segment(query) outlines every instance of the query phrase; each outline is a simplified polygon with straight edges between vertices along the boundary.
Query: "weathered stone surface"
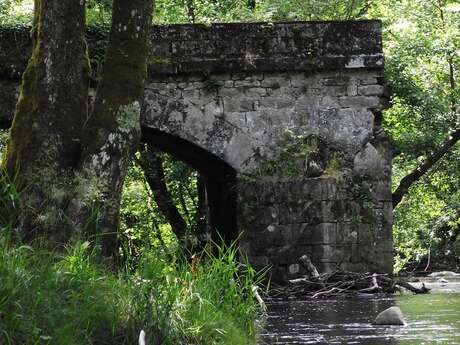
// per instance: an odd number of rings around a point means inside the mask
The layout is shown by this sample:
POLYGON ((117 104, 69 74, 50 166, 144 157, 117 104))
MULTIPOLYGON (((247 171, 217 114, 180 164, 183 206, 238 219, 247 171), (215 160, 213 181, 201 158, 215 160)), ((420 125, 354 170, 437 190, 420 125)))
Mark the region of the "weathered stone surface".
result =
POLYGON ((151 51, 151 73, 177 73, 229 71, 284 71, 301 70, 310 71, 325 69, 381 68, 383 64, 380 30, 382 25, 377 21, 358 21, 360 22, 280 23, 214 24, 210 26, 195 26, 177 25, 155 27, 152 31, 152 41, 156 42, 151 51))
MULTIPOLYGON (((339 266, 346 269, 392 273, 391 151, 387 139, 379 126, 382 108, 387 105, 382 82, 383 68, 380 21, 350 22, 214 24, 210 26, 194 25, 170 25, 154 27, 151 33, 152 47, 141 118, 143 139, 187 162, 220 186, 213 196, 217 199, 235 195, 236 210, 226 209, 214 217, 221 218, 230 211, 235 211, 242 252, 258 267, 271 266, 275 281, 290 278, 305 273, 298 265, 298 258, 307 253, 320 271, 332 270, 339 266), (232 175, 232 183, 223 182, 219 177, 222 173, 232 175)), ((27 29, 0 31, 0 126, 8 127, 14 108, 17 86, 31 48, 27 29)), ((93 68, 100 63, 107 38, 106 32, 90 29, 88 38, 93 68)))
POLYGON ((403 315, 399 307, 394 306, 385 310, 378 314, 374 322, 374 324, 379 325, 405 325, 403 315))
POLYGON ((362 151, 357 154, 354 159, 354 172, 361 176, 367 176, 372 178, 377 179, 381 178, 384 173, 385 162, 376 149, 371 143, 367 143, 362 151))

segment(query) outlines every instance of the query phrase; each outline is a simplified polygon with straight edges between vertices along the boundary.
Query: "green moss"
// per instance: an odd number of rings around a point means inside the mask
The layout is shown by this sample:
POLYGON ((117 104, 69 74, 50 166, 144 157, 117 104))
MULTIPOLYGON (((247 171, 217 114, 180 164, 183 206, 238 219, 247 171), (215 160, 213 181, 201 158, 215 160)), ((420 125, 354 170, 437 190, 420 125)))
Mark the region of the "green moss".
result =
POLYGON ((149 58, 149 64, 162 66, 163 67, 171 66, 172 64, 172 62, 170 58, 159 56, 154 56, 149 58))
POLYGON ((305 136, 301 135, 297 135, 289 131, 285 133, 283 140, 277 146, 281 148, 276 155, 270 159, 262 161, 259 166, 252 173, 244 174, 244 178, 247 180, 259 179, 260 177, 267 178, 272 177, 278 179, 297 179, 305 177, 305 162, 306 158, 318 154, 320 149, 320 139, 315 135, 311 135, 305 136))
POLYGON ((326 164, 326 167, 323 175, 326 177, 330 177, 338 179, 341 179, 343 176, 343 159, 342 155, 336 152, 334 152, 329 159, 326 164))

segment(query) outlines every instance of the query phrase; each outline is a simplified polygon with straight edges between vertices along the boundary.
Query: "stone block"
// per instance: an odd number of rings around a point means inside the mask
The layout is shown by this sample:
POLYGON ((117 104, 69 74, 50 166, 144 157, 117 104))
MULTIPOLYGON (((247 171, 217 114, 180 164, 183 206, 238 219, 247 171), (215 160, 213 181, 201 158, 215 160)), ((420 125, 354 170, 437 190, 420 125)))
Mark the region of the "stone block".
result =
POLYGON ((317 269, 320 274, 329 273, 331 273, 335 271, 339 268, 340 264, 336 262, 313 262, 317 269))
POLYGON ((291 79, 290 81, 290 85, 293 87, 299 87, 297 88, 307 87, 309 84, 309 80, 304 78, 300 78, 298 79, 291 79))
POLYGON ((264 206, 266 205, 271 206, 275 203, 281 201, 279 197, 279 191, 277 183, 266 181, 257 180, 255 181, 248 181, 243 178, 240 178, 237 187, 239 203, 247 203, 256 204, 260 206, 264 206))
POLYGON ((249 256, 248 258, 249 262, 257 268, 259 269, 262 268, 267 267, 270 263, 270 262, 267 256, 249 256))
POLYGON ((289 108, 293 106, 294 104, 294 100, 290 97, 286 95, 287 96, 277 97, 272 96, 261 98, 259 101, 259 107, 261 108, 274 109, 280 109, 289 108))
POLYGON ((345 271, 354 272, 365 272, 369 270, 368 266, 366 264, 358 262, 344 262, 340 264, 340 268, 345 271))
POLYGON ((359 95, 368 96, 379 96, 384 94, 384 86, 380 85, 365 85, 363 86, 359 86, 358 91, 359 95))
POLYGON ((284 243, 284 239, 282 235, 282 233, 283 227, 276 224, 271 224, 266 227, 266 229, 261 234, 261 239, 260 237, 261 242, 265 242, 267 246, 276 246, 280 245, 284 243))
POLYGON ((300 265, 298 264, 292 264, 288 266, 288 268, 289 274, 294 275, 298 274, 300 271, 300 265))
POLYGON ((383 240, 385 241, 380 241, 376 243, 376 247, 378 252, 391 253, 394 251, 394 245, 392 240, 383 240))
POLYGON ((359 81, 360 85, 368 85, 377 84, 378 82, 378 77, 371 74, 367 75, 363 75, 359 77, 359 81))
POLYGON ((357 225, 358 227, 358 242, 361 246, 361 244, 365 246, 365 245, 374 243, 376 239, 376 235, 374 230, 372 226, 366 223, 362 223, 357 225))
POLYGON ((244 79, 246 80, 235 80, 233 84, 235 88, 236 87, 252 87, 261 86, 261 82, 258 80, 248 80, 244 79))
POLYGON ((310 236, 311 234, 310 240, 310 244, 337 244, 337 223, 320 223, 322 224, 315 225, 311 227, 310 236))
POLYGON ((319 217, 322 223, 323 222, 332 222, 337 221, 339 212, 337 211, 338 207, 336 202, 328 201, 322 201, 321 204, 321 211, 319 217))
POLYGON ((183 89, 186 90, 195 90, 204 88, 206 86, 205 82, 197 81, 193 81, 195 82, 190 82, 185 85, 184 85, 183 89))
POLYGON ((324 221, 322 216, 323 208, 320 201, 313 201, 309 202, 304 202, 300 204, 296 202, 280 204, 280 208, 279 219, 280 224, 304 223, 311 224, 316 224, 320 223, 324 221))
POLYGON ((391 188, 389 180, 382 180, 378 181, 374 181, 370 189, 370 192, 374 200, 385 201, 391 201, 392 197, 391 188))
POLYGON ((244 93, 246 97, 251 99, 254 100, 258 100, 262 97, 268 96, 267 95, 267 91, 265 88, 259 87, 252 87, 244 90, 244 93))
POLYGON ((249 241, 240 239, 239 244, 238 242, 238 247, 240 252, 243 256, 247 256, 251 254, 251 248, 250 243, 249 241))
POLYGON ((275 255, 276 261, 280 263, 282 265, 286 265, 291 263, 293 254, 292 251, 293 251, 293 247, 289 244, 287 244, 278 249, 277 250, 275 255))
POLYGON ((342 246, 334 245, 314 245, 312 252, 312 262, 328 262, 332 263, 351 262, 351 253, 352 255, 351 245, 340 245, 342 246))
POLYGON ((208 80, 213 81, 226 81, 231 80, 231 74, 229 73, 219 73, 217 74, 213 74, 209 75, 208 80))
POLYGON ((278 224, 280 219, 279 214, 278 207, 277 205, 265 206, 261 206, 259 205, 255 207, 249 208, 240 205, 239 209, 244 211, 240 211, 240 214, 244 217, 245 221, 244 224, 251 226, 251 224, 258 227, 262 227, 260 231, 262 231, 271 224, 278 224))
POLYGON ((343 216, 343 220, 346 222, 357 222, 361 220, 361 210, 362 208, 359 202, 352 199, 348 199, 350 200, 346 200, 346 203, 345 212, 343 216))
POLYGON ((360 245, 359 249, 359 253, 360 261, 366 265, 368 271, 378 273, 391 273, 393 266, 393 252, 382 252, 377 246, 367 245, 360 245))
POLYGON ((294 226, 290 224, 290 225, 279 226, 282 238, 282 243, 296 243, 298 237, 299 237, 298 233, 295 232, 294 227, 294 226))
POLYGON ((322 92, 323 95, 330 95, 328 96, 333 97, 349 95, 347 91, 349 86, 350 85, 335 85, 333 86, 328 86, 323 89, 322 92))
POLYGON ((335 96, 331 95, 327 95, 322 97, 320 102, 319 105, 321 108, 325 109, 332 108, 336 108, 340 107, 339 100, 339 98, 335 96))
POLYGON ((359 227, 356 225, 350 222, 342 222, 337 224, 337 244, 354 244, 358 243, 358 239, 359 227))
POLYGON ((383 105, 382 101, 379 97, 371 96, 343 96, 339 98, 340 106, 347 108, 361 108, 378 109, 382 109, 383 105))
POLYGON ((293 88, 289 86, 282 86, 278 88, 266 88, 268 97, 269 96, 278 97, 284 97, 288 96, 292 98, 294 98, 299 97, 301 93, 302 93, 301 88, 293 88))
POLYGON ((240 97, 236 96, 234 97, 222 97, 225 112, 244 112, 253 111, 254 109, 254 99, 247 97, 240 97))
POLYGON ((357 96, 358 94, 358 88, 357 84, 353 83, 347 85, 347 89, 346 94, 348 96, 357 96))
POLYGON ((368 177, 377 180, 382 179, 384 172, 385 160, 379 153, 371 143, 367 143, 363 149, 355 156, 353 164, 353 172, 357 175, 363 177, 368 177))
POLYGON ((322 80, 322 84, 325 86, 341 86, 349 84, 350 78, 349 76, 341 75, 336 75, 338 76, 327 77, 322 80))
POLYGON ((391 227, 393 220, 392 207, 392 203, 386 202, 383 208, 374 210, 375 216, 375 220, 373 224, 372 224, 375 230, 377 240, 390 240, 392 236, 391 227))
POLYGON ((311 178, 293 182, 288 186, 283 188, 289 188, 290 195, 294 198, 296 198, 291 201, 298 200, 305 200, 307 201, 312 200, 316 201, 331 200, 335 200, 337 193, 337 185, 334 179, 316 178, 311 178))
POLYGON ((279 89, 281 87, 289 87, 290 85, 290 77, 286 75, 266 75, 264 79, 261 82, 261 86, 267 88, 275 89, 279 89))
POLYGON ((224 88, 219 88, 218 93, 218 94, 220 97, 224 97, 231 98, 240 96, 241 94, 240 90, 236 88, 232 87, 222 87, 224 88))

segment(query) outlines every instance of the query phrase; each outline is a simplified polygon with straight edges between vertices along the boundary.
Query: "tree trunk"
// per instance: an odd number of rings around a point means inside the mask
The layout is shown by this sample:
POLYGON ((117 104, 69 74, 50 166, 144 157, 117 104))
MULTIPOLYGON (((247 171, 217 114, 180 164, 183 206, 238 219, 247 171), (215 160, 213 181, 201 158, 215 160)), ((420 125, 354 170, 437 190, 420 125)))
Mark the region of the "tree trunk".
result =
POLYGON ((414 170, 403 178, 400 182, 398 186, 392 195, 393 207, 394 209, 399 204, 402 199, 407 193, 410 187, 415 183, 424 175, 442 158, 447 154, 460 139, 460 129, 450 134, 447 140, 434 152, 427 157, 424 162, 420 165, 414 170))
POLYGON ((247 5, 248 3, 248 8, 252 11, 254 11, 256 7, 256 0, 248 0, 247 5))
POLYGON ((198 202, 195 215, 196 231, 196 235, 199 241, 203 243, 203 247, 206 242, 208 234, 212 233, 211 232, 207 216, 207 209, 208 209, 206 201, 206 190, 204 177, 202 174, 198 174, 197 179, 197 196, 198 202))
POLYGON ((89 66, 84 36, 85 32, 85 2, 54 0, 35 0, 35 12, 32 32, 33 50, 26 69, 23 75, 20 93, 10 134, 7 150, 3 164, 21 192, 20 197, 21 213, 18 220, 18 231, 27 241, 42 236, 55 243, 61 243, 68 240, 70 231, 62 224, 65 217, 63 210, 68 200, 72 171, 78 163, 80 156, 80 134, 83 123, 87 115, 87 106, 89 66))
POLYGON ((119 220, 119 207, 122 187, 131 157, 137 147, 140 136, 140 104, 143 94, 147 68, 148 44, 147 40, 151 21, 152 7, 152 0, 113 0, 112 24, 108 46, 96 95, 93 113, 88 119, 84 127, 82 141, 82 157, 77 174, 78 183, 74 199, 69 209, 69 216, 78 230, 85 233, 92 232, 101 237, 103 256, 116 256, 117 244, 117 231, 119 220))
POLYGON ((85 32, 85 1, 35 0, 35 11, 33 31, 33 51, 24 75, 6 155, 3 164, 21 192, 20 200, 21 208, 18 229, 28 241, 43 236, 52 248, 58 243, 65 243, 74 235, 87 235, 86 230, 91 229, 97 237, 101 237, 104 256, 113 256, 116 252, 116 232, 118 224, 120 195, 131 154, 137 146, 140 130, 140 107, 146 74, 148 49, 147 41, 152 13, 152 0, 114 0, 110 37, 92 114, 88 116, 87 109, 89 65, 84 36, 85 32))
POLYGON ((186 223, 177 209, 167 189, 163 167, 161 158, 158 151, 151 147, 147 146, 147 148, 141 152, 141 160, 140 162, 144 172, 144 175, 149 186, 153 193, 154 199, 159 209, 171 226, 173 232, 177 237, 179 239, 183 239, 185 235, 187 226, 186 223))
POLYGON ((195 17, 195 10, 193 0, 186 0, 186 4, 188 21, 191 23, 195 23, 196 18, 195 17))

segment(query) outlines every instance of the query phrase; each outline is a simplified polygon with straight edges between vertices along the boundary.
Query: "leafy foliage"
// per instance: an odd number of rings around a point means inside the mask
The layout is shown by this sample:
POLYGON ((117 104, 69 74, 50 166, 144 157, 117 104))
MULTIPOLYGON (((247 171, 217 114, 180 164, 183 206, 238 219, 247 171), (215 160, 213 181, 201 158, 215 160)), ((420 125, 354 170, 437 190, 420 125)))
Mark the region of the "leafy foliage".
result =
MULTIPOLYGON (((407 0, 395 2, 387 0, 373 6, 370 10, 370 16, 383 18, 386 61, 386 83, 393 93, 391 107, 384 113, 384 126, 395 147, 396 157, 393 163, 393 184, 395 189, 401 179, 418 166, 425 157, 447 139, 451 131, 460 128, 460 118, 458 103, 460 88, 457 82, 458 75, 460 40, 460 7, 458 1, 429 1, 407 0)), ((395 211, 395 222, 394 226, 395 242, 398 254, 397 270, 410 262, 415 263, 423 261, 422 268, 427 267, 428 261, 441 263, 449 257, 450 265, 460 265, 460 254, 457 249, 460 238, 454 236, 450 237, 451 244, 446 247, 440 244, 447 242, 447 236, 435 229, 447 227, 454 234, 459 218, 459 149, 458 144, 449 155, 439 162, 413 187, 395 211)))

